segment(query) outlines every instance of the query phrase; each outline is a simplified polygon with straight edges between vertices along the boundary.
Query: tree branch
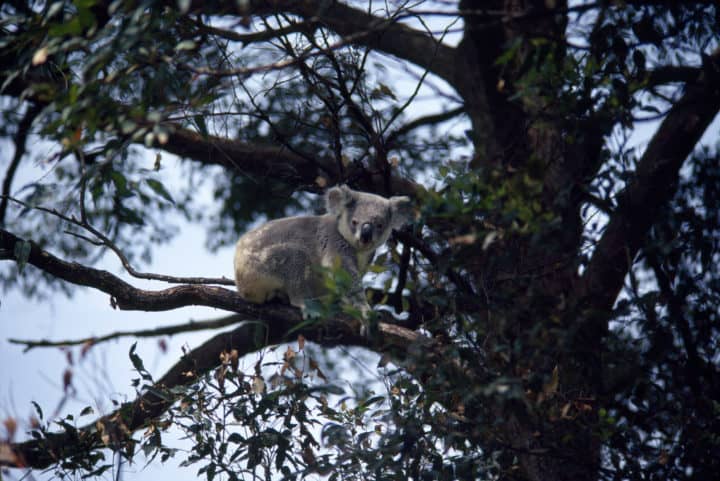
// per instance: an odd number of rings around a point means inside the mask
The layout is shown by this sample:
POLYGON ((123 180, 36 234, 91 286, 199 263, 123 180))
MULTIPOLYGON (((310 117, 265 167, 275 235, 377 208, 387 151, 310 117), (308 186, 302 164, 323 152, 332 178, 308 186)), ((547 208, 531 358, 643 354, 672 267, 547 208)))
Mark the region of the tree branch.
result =
POLYGON ((287 25, 276 28, 269 28, 259 31, 242 34, 229 29, 215 27, 205 24, 198 20, 195 24, 201 32, 216 36, 245 45, 253 43, 270 41, 291 34, 314 30, 318 25, 313 22, 294 22, 287 25))
POLYGON ((108 237, 89 223, 85 217, 83 220, 77 220, 74 216, 69 217, 56 210, 41 206, 33 206, 13 197, 2 195, 0 200, 9 200, 22 206, 28 209, 34 209, 56 217, 69 224, 74 225, 91 233, 97 239, 93 239, 75 232, 65 231, 68 234, 79 238, 96 246, 106 247, 114 252, 127 272, 132 276, 140 279, 164 281, 170 283, 203 284, 235 285, 234 281, 225 277, 219 278, 195 277, 184 277, 174 276, 138 271, 131 265, 129 260, 119 247, 108 237))
POLYGON ((181 285, 157 291, 142 290, 105 271, 62 260, 42 249, 32 241, 26 241, 3 229, 0 229, 0 260, 15 260, 14 253, 18 243, 28 242, 31 248, 26 262, 55 277, 77 285, 91 287, 111 295, 111 306, 124 310, 163 311, 193 305, 201 305, 219 308, 243 314, 251 318, 264 318, 270 320, 291 318, 298 322, 301 318, 298 309, 280 305, 275 305, 262 307, 242 300, 234 291, 216 286, 194 285, 181 285))
POLYGON ((191 321, 180 324, 152 329, 146 329, 135 331, 119 331, 101 336, 94 336, 85 338, 59 341, 41 340, 40 341, 16 339, 8 339, 8 342, 25 346, 24 352, 40 347, 64 347, 82 345, 88 344, 93 345, 110 340, 125 337, 156 337, 166 335, 173 335, 186 332, 192 332, 210 329, 217 329, 241 322, 246 319, 245 316, 235 314, 217 319, 202 321, 191 321))
POLYGON ((399 138, 417 128, 429 125, 433 125, 441 123, 463 114, 465 111, 464 105, 444 112, 433 114, 417 118, 403 125, 389 133, 385 141, 389 149, 399 138))
MULTIPOLYGON (((326 186, 320 179, 329 183, 336 182, 342 177, 337 165, 331 158, 316 158, 309 160, 284 148, 259 146, 216 136, 203 136, 197 132, 174 125, 167 125, 171 130, 166 143, 155 142, 155 147, 185 158, 189 158, 208 165, 218 165, 238 171, 244 174, 261 177, 272 177, 295 187, 317 192, 326 186)), ((353 164, 346 167, 345 178, 359 178, 358 187, 371 192, 384 192, 385 181, 381 173, 360 172, 364 168, 353 164)), ((416 183, 393 175, 391 180, 392 194, 416 196, 416 183)))
POLYGON ((252 2, 249 10, 256 15, 282 11, 298 15, 309 21, 317 21, 323 24, 341 36, 352 36, 354 44, 362 45, 411 62, 420 67, 429 71, 451 83, 453 82, 455 69, 454 65, 455 49, 441 43, 429 35, 399 23, 396 18, 383 18, 339 2, 314 2, 310 1, 300 2, 293 0, 281 0, 270 2, 256 0, 252 2))
POLYGON ((646 78, 647 86, 651 87, 671 83, 685 83, 696 82, 702 72, 702 68, 689 66, 678 66, 669 65, 665 66, 660 66, 651 70, 646 73, 646 78))
MULTIPOLYGON (((200 305, 222 309, 239 313, 246 319, 260 319, 264 322, 287 326, 286 331, 303 321, 299 308, 277 303, 263 304, 254 304, 245 301, 233 291, 221 287, 197 285, 182 285, 158 291, 140 290, 108 272, 61 259, 42 249, 32 241, 26 241, 3 229, 0 229, 0 260, 18 261, 14 255, 17 243, 29 243, 30 249, 26 262, 57 278, 74 284, 93 288, 111 295, 111 305, 122 310, 163 311, 194 305, 200 305)), ((340 331, 348 331, 348 326, 357 328, 349 338, 359 345, 384 345, 377 342, 371 343, 359 335, 359 322, 345 319, 337 321, 327 321, 344 326, 340 331)), ((382 329, 395 336, 416 338, 416 334, 397 326, 385 325, 382 329), (393 330, 396 326, 400 331, 393 330)), ((324 325, 323 329, 328 329, 328 325, 324 325)))
MULTIPOLYGON (((147 425, 170 408, 175 401, 175 395, 171 394, 170 388, 188 384, 220 365, 220 353, 237 350, 240 357, 266 346, 288 341, 297 336, 287 334, 297 321, 289 319, 269 323, 263 322, 245 323, 230 332, 218 334, 184 356, 164 375, 134 401, 123 405, 119 409, 72 433, 65 432, 51 433, 45 438, 10 444, 0 443, 0 466, 23 467, 42 469, 75 455, 83 456, 95 449, 104 447, 97 432, 97 426, 119 426, 122 431, 133 432, 147 425)), ((370 347, 392 353, 402 353, 403 358, 417 354, 440 363, 444 358, 442 345, 410 330, 397 326, 381 323, 376 341, 372 343, 358 334, 359 330, 350 327, 346 322, 332 320, 303 330, 303 335, 308 339, 325 346, 337 345, 370 347)))
POLYGON ((179 156, 194 159, 208 165, 218 165, 248 174, 267 176, 311 185, 315 183, 317 176, 322 174, 326 167, 319 161, 313 162, 282 147, 258 146, 227 138, 209 135, 204 136, 194 131, 171 124, 164 124, 171 129, 166 143, 156 141, 154 146, 179 156))
POLYGON ((16 134, 14 138, 15 151, 7 170, 2 185, 2 191, 0 194, 0 226, 4 225, 10 191, 15 174, 21 160, 26 151, 26 142, 32 123, 41 110, 41 106, 37 104, 30 104, 23 117, 18 124, 16 134))
POLYGON ((652 139, 639 162, 634 178, 618 197, 618 207, 608 224, 573 296, 573 305, 598 312, 609 312, 622 288, 624 279, 648 231, 662 210, 660 206, 667 203, 676 190, 680 168, 720 109, 720 85, 710 72, 720 62, 720 50, 716 50, 709 59, 712 63, 696 83, 687 85, 685 94, 672 108, 652 139))

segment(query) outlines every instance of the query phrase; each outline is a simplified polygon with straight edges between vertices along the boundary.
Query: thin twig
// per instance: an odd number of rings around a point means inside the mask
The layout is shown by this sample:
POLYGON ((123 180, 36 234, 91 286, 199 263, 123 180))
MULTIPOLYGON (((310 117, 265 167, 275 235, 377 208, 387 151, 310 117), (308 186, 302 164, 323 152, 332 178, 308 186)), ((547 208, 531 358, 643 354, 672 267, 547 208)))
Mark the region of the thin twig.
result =
MULTIPOLYGON (((437 267, 440 265, 440 256, 436 253, 420 238, 415 236, 405 229, 395 232, 396 237, 403 243, 413 248, 420 253, 432 264, 437 267)), ((443 272, 460 291, 472 298, 478 297, 471 283, 460 274, 448 266, 443 268, 443 272)))
POLYGON ((242 67, 227 69, 214 69, 207 67, 196 67, 183 63, 179 63, 176 65, 179 70, 184 70, 189 71, 198 75, 204 75, 218 77, 245 77, 260 73, 264 73, 281 70, 294 66, 304 61, 339 49, 352 44, 358 39, 366 37, 376 29, 368 29, 345 36, 339 41, 317 51, 311 49, 307 49, 295 57, 268 64, 251 67, 242 67))
MULTIPOLYGON (((70 224, 81 228, 91 233, 100 240, 101 244, 113 251, 120 260, 123 266, 130 275, 140 279, 164 281, 169 283, 192 284, 207 284, 234 285, 234 281, 225 277, 219 278, 193 277, 184 277, 170 276, 161 274, 140 272, 133 268, 127 257, 117 245, 105 235, 87 222, 77 220, 74 216, 70 217, 61 213, 56 210, 41 206, 33 206, 13 197, 3 195, 3 197, 24 207, 37 210, 54 216, 70 224)), ((84 239, 84 236, 75 234, 77 236, 84 239)))
POLYGON ((228 326, 245 320, 248 317, 236 314, 217 319, 202 321, 191 321, 181 324, 137 331, 119 331, 105 335, 88 337, 80 339, 56 341, 44 340, 36 341, 32 340, 12 339, 7 340, 11 343, 25 346, 24 353, 34 348, 43 347, 64 347, 82 345, 88 344, 93 345, 110 340, 125 337, 154 337, 166 335, 173 335, 186 332, 191 332, 210 329, 216 329, 228 326))
MULTIPOLYGON (((383 128, 381 133, 383 136, 401 113, 405 111, 414 100, 418 94, 427 76, 430 72, 430 67, 427 67, 421 76, 414 90, 403 105, 398 109, 397 109, 393 115, 383 128)), ((430 66, 432 62, 437 56, 440 45, 442 45, 442 41, 450 28, 460 19, 458 18, 449 25, 447 27, 441 37, 437 40, 434 52, 431 57, 430 66)), ((427 27, 423 21, 423 26, 427 27)))
POLYGON ((238 33, 232 30, 224 29, 210 26, 205 24, 198 20, 196 25, 201 32, 221 37, 228 40, 241 43, 247 45, 252 43, 268 41, 294 33, 297 33, 317 28, 318 23, 314 21, 292 22, 288 25, 276 28, 272 28, 268 24, 265 30, 244 34, 238 33))

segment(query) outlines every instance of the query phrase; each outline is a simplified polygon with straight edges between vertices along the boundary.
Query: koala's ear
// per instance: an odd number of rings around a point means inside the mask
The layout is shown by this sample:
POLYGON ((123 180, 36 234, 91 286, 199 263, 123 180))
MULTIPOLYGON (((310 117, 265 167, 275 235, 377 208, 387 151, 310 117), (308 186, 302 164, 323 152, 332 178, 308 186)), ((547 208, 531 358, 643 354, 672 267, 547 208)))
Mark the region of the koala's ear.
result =
POLYGON ((391 222, 391 227, 394 229, 398 229, 413 220, 414 220, 415 214, 412 201, 408 196, 394 196, 389 199, 391 206, 392 217, 391 222))
POLYGON ((327 212, 338 216, 344 210, 346 206, 354 200, 353 191, 344 185, 334 187, 327 191, 326 196, 326 206, 327 212))

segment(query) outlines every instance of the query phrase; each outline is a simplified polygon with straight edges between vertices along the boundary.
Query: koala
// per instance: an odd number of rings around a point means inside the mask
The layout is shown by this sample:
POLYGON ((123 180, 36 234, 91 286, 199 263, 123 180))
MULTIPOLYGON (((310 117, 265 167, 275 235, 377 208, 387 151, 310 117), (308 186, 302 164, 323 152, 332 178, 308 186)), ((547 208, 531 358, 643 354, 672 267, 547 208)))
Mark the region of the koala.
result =
MULTIPOLYGON (((241 236, 237 243, 234 260, 236 286, 241 297, 249 302, 262 303, 276 299, 285 301, 304 310, 306 299, 318 298, 325 293, 322 270, 317 267, 331 268, 339 260, 341 267, 349 273, 353 281, 353 290, 346 294, 351 304, 360 309, 364 318, 371 309, 367 302, 361 282, 376 249, 386 241, 393 230, 410 221, 413 215, 412 204, 408 197, 398 196, 387 199, 377 195, 355 191, 343 185, 328 190, 325 197, 327 214, 318 216, 298 216, 273 220, 241 236)), ((362 328, 367 334, 367 325, 362 328)))

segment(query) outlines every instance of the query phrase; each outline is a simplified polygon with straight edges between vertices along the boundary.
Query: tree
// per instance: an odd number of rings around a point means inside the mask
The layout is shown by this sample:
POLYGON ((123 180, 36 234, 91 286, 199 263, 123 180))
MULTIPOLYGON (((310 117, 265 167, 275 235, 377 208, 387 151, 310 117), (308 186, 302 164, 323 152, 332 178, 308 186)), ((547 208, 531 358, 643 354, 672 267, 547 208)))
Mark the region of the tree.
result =
MULTIPOLYGON (((187 305, 211 306, 235 313, 214 325, 235 325, 185 354, 170 371, 155 380, 133 349, 129 357, 138 374, 137 399, 83 427, 64 418, 55 431, 40 423, 27 441, 0 443, 0 464, 99 475, 108 469, 107 448, 131 458, 140 447, 150 459, 180 455, 162 436, 171 427, 187 433, 192 445, 187 461, 211 479, 328 477, 332 479, 710 479, 718 469, 720 390, 719 299, 720 178, 717 147, 700 141, 720 108, 720 12, 714 2, 610 1, 589 2, 497 1, 348 3, 303 1, 173 2, 94 1, 18 2, 3 3, 0 55, 4 134, 15 146, 6 168, 0 207, 0 251, 3 284, 32 298, 72 287, 105 292, 118 310, 164 311, 187 305), (235 294, 228 279, 180 278, 140 272, 132 266, 174 233, 163 214, 175 210, 208 227, 210 247, 226 245, 260 216, 278 217, 312 209, 321 190, 338 183, 385 195, 406 193, 416 201, 419 217, 379 257, 369 299, 385 308, 372 339, 359 336, 357 319, 335 302, 318 306, 312 320, 288 305, 249 305, 235 294), (322 346, 358 347, 381 353, 387 392, 351 397, 338 407, 339 392, 326 366, 303 357, 305 339, 322 346), (28 137, 53 143, 52 182, 37 182, 13 196, 13 172, 29 158, 28 137), (170 187, 162 170, 164 152, 187 158, 190 173, 207 178, 219 209, 211 214, 198 208, 194 183, 170 187), (92 265, 104 251, 114 253, 133 277, 173 283, 168 289, 144 290, 92 265), (282 366, 257 365, 251 373, 236 369, 239 357, 290 340, 282 366), (627 141, 639 125, 653 121, 658 125, 644 150, 627 141), (158 153, 154 171, 141 164, 143 148, 158 153)), ((327 277, 331 292, 341 292, 347 279, 338 271, 327 277)))

